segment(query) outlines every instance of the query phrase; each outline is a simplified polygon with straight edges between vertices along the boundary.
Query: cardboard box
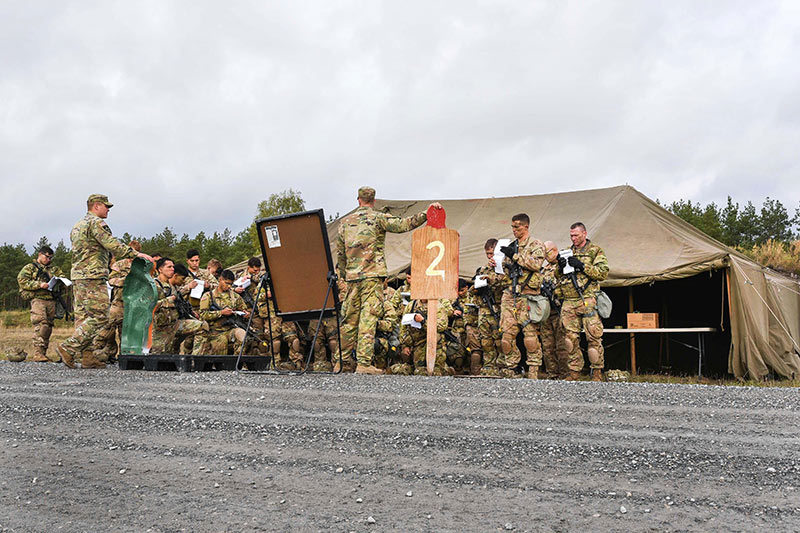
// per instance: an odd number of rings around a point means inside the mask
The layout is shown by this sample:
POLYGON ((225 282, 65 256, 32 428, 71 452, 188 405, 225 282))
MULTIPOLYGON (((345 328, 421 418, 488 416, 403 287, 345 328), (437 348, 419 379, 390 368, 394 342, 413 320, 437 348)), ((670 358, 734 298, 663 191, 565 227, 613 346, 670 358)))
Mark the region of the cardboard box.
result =
POLYGON ((627 313, 627 328, 632 329, 659 328, 659 317, 658 313, 627 313))

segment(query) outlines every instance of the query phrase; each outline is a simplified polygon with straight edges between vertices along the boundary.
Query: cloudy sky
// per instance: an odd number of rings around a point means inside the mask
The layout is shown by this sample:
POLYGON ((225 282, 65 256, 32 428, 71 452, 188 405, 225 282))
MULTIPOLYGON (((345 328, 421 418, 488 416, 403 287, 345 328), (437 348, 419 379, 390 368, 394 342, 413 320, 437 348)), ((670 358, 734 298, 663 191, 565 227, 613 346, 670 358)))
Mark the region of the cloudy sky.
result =
POLYGON ((800 1, 545 2, 532 0, 468 2, 290 1, 48 1, 0 2, 0 189, 4 210, 0 242, 33 244, 41 234, 57 243, 85 211, 85 198, 94 191, 108 194, 115 205, 108 222, 117 234, 150 235, 169 225, 178 233, 243 228, 251 221, 257 202, 288 187, 300 190, 309 207, 344 213, 353 207, 357 186, 371 183, 382 198, 454 198, 520 195, 628 184, 663 202, 685 197, 702 202, 777 198, 793 210, 800 196, 800 1))

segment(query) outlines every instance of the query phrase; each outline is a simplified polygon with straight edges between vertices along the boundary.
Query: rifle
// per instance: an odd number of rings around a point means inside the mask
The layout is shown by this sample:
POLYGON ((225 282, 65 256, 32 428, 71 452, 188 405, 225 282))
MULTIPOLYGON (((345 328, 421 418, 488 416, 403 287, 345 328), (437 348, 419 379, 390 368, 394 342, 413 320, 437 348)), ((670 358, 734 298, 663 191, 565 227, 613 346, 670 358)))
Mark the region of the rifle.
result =
MULTIPOLYGON (((248 322, 235 313, 227 317, 223 317, 223 324, 236 328, 242 329, 246 331, 248 336, 250 336, 263 343, 270 343, 263 335, 248 327, 248 322)), ((224 309, 217 304, 212 297, 210 303, 209 309, 213 311, 221 311, 224 309)))
POLYGON ((557 298, 555 294, 555 284, 551 279, 547 279, 542 282, 541 291, 542 294, 547 297, 550 302, 553 309, 560 311, 561 305, 557 298))
POLYGON ((499 315, 496 309, 496 301, 494 297, 494 293, 488 285, 477 289, 477 293, 481 298, 486 306, 488 307, 491 314, 499 325, 499 315))
POLYGON ((518 293, 518 289, 519 279, 522 273, 522 267, 517 262, 512 259, 513 255, 519 251, 519 240, 514 241, 507 246, 511 249, 510 257, 507 253, 506 256, 510 263, 509 271, 508 274, 512 282, 512 294, 515 306, 518 293))
MULTIPOLYGON (((54 288, 54 290, 50 291, 56 302, 64 309, 64 318, 67 320, 72 320, 69 308, 63 300, 60 289, 63 284, 64 283, 59 280, 58 284, 54 288)), ((49 283, 52 277, 47 272, 43 270, 37 262, 31 263, 38 269, 38 273, 37 277, 44 282, 49 283)))
POLYGON ((177 288, 172 288, 175 295, 175 306, 177 310, 179 315, 179 319, 196 319, 198 318, 192 307, 190 303, 184 299, 177 288))

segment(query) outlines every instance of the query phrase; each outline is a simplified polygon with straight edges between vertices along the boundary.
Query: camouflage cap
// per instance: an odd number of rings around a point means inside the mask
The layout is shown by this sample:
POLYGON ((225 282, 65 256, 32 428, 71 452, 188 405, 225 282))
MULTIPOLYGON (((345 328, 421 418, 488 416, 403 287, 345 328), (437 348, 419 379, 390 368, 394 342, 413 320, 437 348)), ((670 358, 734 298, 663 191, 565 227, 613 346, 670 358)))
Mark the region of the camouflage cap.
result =
POLYGON ((358 188, 358 199, 359 199, 367 203, 370 203, 375 200, 375 196, 376 192, 374 188, 366 186, 358 188))
POLYGON ((91 206, 93 204, 99 202, 104 204, 105 206, 110 208, 114 205, 111 203, 106 195, 97 194, 93 194, 89 196, 87 201, 87 205, 91 206))

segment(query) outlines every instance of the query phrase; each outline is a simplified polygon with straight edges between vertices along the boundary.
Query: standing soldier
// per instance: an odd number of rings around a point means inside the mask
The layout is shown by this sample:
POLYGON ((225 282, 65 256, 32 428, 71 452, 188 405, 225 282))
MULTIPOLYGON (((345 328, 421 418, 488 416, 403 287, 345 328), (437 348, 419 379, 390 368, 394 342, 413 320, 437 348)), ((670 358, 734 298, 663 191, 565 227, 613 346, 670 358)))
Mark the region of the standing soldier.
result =
MULTIPOLYGON (((337 270, 339 277, 347 282, 341 329, 345 371, 353 372, 351 354, 355 348, 357 362, 356 373, 381 374, 381 370, 373 366, 374 347, 376 326, 383 299, 383 281, 388 275, 384 254, 386 232, 400 233, 410 231, 424 224, 428 220, 425 212, 403 219, 390 214, 374 211, 375 191, 372 187, 361 187, 358 192, 358 209, 343 218, 339 228, 337 258, 337 270)), ((441 208, 440 203, 430 205, 441 208)))
POLYGON ((70 234, 73 258, 71 275, 74 285, 74 300, 83 302, 86 320, 77 327, 73 335, 56 348, 64 364, 71 368, 75 368, 75 358, 84 350, 90 347, 92 351, 84 355, 81 364, 82 368, 105 368, 105 346, 107 341, 114 332, 109 325, 109 297, 107 287, 110 257, 112 253, 118 260, 137 257, 152 261, 150 256, 136 251, 128 245, 113 237, 110 229, 104 220, 113 206, 105 195, 93 194, 87 200, 88 213, 74 225, 70 234))
POLYGON ((543 279, 542 292, 550 301, 550 314, 541 326, 541 338, 545 370, 552 377, 565 379, 570 382, 579 379, 583 366, 583 356, 571 358, 566 349, 564 333, 560 315, 561 305, 561 291, 557 286, 556 271, 558 267, 558 248, 551 240, 544 243, 546 260, 542 268, 543 279))
POLYGON ((600 290, 599 283, 607 278, 609 270, 608 262, 603 250, 588 239, 585 225, 579 221, 570 226, 571 251, 573 255, 569 259, 559 256, 558 260, 559 268, 557 274, 560 289, 564 296, 561 314, 562 323, 565 329, 565 345, 570 361, 584 360, 580 345, 580 331, 584 330, 587 338, 588 346, 587 350, 593 381, 603 381, 602 370, 604 366, 604 349, 602 344, 603 324, 597 312, 597 295, 600 290), (574 273, 565 276, 563 269, 568 265, 574 268, 574 273))
POLYGON ((528 372, 526 377, 530 379, 538 379, 538 369, 541 364, 542 352, 538 336, 540 325, 532 320, 531 307, 537 304, 533 297, 540 295, 542 281, 541 268, 544 261, 544 244, 529 235, 529 218, 527 214, 521 213, 512 217, 512 231, 517 240, 500 250, 506 255, 504 262, 504 269, 511 283, 504 291, 501 303, 501 348, 506 358, 504 375, 513 376, 516 368, 520 361, 521 354, 516 344, 516 337, 521 329, 523 334, 523 340, 527 353, 528 372))
POLYGON ((38 251, 37 261, 24 265, 17 277, 20 293, 24 299, 29 299, 31 303, 31 313, 30 317, 33 328, 33 337, 32 341, 34 349, 33 362, 51 362, 46 355, 56 315, 56 296, 48 288, 48 283, 51 277, 62 277, 63 273, 59 268, 51 265, 54 254, 53 250, 48 246, 42 246, 38 251))
POLYGON ((501 337, 499 326, 499 309, 498 305, 502 297, 503 290, 507 281, 503 274, 498 274, 495 269, 494 253, 498 240, 490 237, 483 246, 488 260, 488 264, 476 270, 475 285, 472 290, 479 308, 478 325, 478 335, 483 357, 483 365, 480 371, 480 375, 500 377, 500 369, 505 369, 505 357, 499 352, 498 347, 501 337))

